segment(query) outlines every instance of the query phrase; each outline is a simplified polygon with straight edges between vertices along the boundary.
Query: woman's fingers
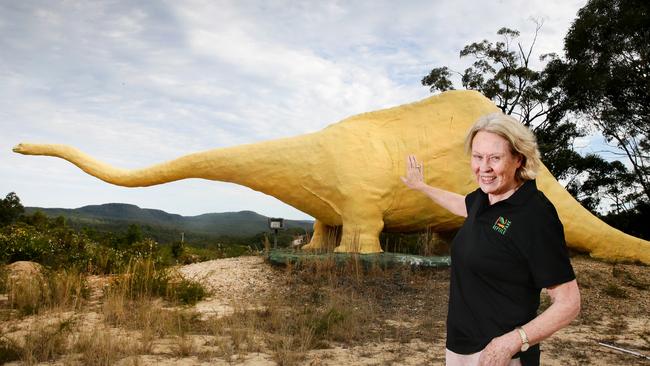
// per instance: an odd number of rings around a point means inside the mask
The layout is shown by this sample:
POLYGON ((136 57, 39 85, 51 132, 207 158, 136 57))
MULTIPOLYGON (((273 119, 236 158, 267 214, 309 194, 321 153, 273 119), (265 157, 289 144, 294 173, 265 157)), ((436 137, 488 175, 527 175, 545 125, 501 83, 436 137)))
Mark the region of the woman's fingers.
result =
POLYGON ((414 154, 409 154, 406 158, 407 162, 406 173, 406 177, 401 177, 403 182, 409 186, 413 186, 413 185, 423 181, 423 170, 422 165, 418 162, 414 154))
POLYGON ((406 158, 406 176, 400 177, 403 182, 407 186, 412 189, 419 189, 422 185, 424 183, 423 168, 422 164, 419 163, 416 158, 414 154, 409 154, 406 158))
POLYGON ((415 155, 411 155, 411 167, 416 168, 418 167, 419 163, 418 164, 418 159, 415 158, 415 155))
POLYGON ((412 168, 421 168, 421 164, 417 161, 416 156, 411 154, 407 156, 407 167, 412 168))

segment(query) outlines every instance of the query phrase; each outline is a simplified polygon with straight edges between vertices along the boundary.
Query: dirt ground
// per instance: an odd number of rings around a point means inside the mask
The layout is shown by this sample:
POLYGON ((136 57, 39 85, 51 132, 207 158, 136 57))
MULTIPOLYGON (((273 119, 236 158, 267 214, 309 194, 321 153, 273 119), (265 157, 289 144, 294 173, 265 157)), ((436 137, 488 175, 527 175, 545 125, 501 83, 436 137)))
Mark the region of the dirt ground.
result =
MULTIPOLYGON (((349 295, 356 299, 352 304, 357 314, 366 314, 370 322, 359 320, 355 323, 362 327, 350 341, 330 340, 304 351, 294 364, 314 366, 329 365, 444 365, 445 322, 449 275, 449 269, 396 269, 377 275, 357 271, 353 268, 349 273, 357 278, 335 278, 338 288, 346 289, 349 295)), ((573 323, 542 343, 542 365, 650 365, 650 361, 601 346, 597 342, 603 342, 650 355, 650 267, 631 264, 614 264, 597 261, 585 256, 574 256, 572 260, 581 290, 582 312, 573 323)), ((320 290, 314 290, 313 278, 300 278, 304 273, 291 268, 272 266, 259 256, 250 256, 217 260, 193 264, 181 267, 181 273, 206 285, 213 293, 193 308, 204 318, 227 317, 238 311, 264 306, 260 300, 277 297, 277 304, 296 304, 301 295, 321 296, 320 290)), ((277 354, 263 347, 250 352, 238 352, 228 357, 201 357, 214 341, 210 336, 198 334, 187 339, 193 351, 186 355, 171 351, 179 346, 168 338, 152 341, 147 353, 118 360, 116 365, 279 365, 277 354)), ((101 322, 100 315, 92 310, 80 315, 86 325, 101 322)), ((94 301, 99 301, 104 278, 94 278, 90 281, 95 287, 94 301)), ((18 324, 0 324, 4 334, 11 328, 20 329, 25 327, 18 324)), ((25 318, 22 322, 43 322, 43 316, 25 318)), ((70 365, 63 357, 58 361, 43 364, 54 365, 70 365)), ((542 297, 542 308, 549 306, 548 297, 542 297)), ((11 365, 22 364, 14 361, 11 365)))
MULTIPOLYGON (((612 264, 594 260, 585 256, 574 256, 572 262, 580 285, 582 300, 582 313, 573 323, 542 343, 542 365, 611 365, 650 364, 650 361, 613 350, 597 344, 603 342, 650 355, 650 267, 631 264, 612 264)), ((355 345, 333 344, 328 348, 309 351, 305 361, 305 365, 410 365, 443 364, 445 324, 449 271, 445 269, 393 276, 392 280, 370 285, 378 287, 380 310, 385 316, 382 324, 376 325, 395 337, 383 337, 381 341, 355 345)), ((196 305, 200 312, 210 314, 226 314, 233 309, 233 304, 252 303, 261 294, 282 286, 282 270, 270 266, 259 257, 243 257, 188 265, 181 270, 185 275, 200 279, 214 290, 215 296, 196 305)), ((549 306, 548 296, 543 296, 542 307, 549 306)))

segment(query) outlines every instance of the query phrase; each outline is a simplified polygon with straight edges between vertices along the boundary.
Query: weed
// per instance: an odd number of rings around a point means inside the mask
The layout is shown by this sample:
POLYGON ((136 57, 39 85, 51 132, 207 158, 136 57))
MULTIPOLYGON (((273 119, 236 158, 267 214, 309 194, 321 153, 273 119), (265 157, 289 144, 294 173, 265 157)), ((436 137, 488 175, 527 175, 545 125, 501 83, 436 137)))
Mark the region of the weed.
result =
POLYGON ((144 299, 158 297, 162 297, 171 302, 179 302, 185 304, 194 304, 207 296, 208 292, 203 285, 196 281, 185 279, 177 272, 170 268, 158 268, 154 260, 150 258, 137 258, 130 261, 124 274, 116 276, 111 286, 109 286, 108 291, 113 296, 123 297, 130 300, 144 299))
POLYGON ((5 265, 0 265, 0 294, 4 294, 8 292, 9 273, 5 265))
POLYGON ((35 314, 40 310, 45 307, 49 293, 49 289, 45 280, 40 276, 32 277, 10 277, 8 281, 7 288, 8 304, 9 308, 17 310, 22 315, 28 315, 35 314))
POLYGON ((622 266, 616 264, 612 266, 612 276, 621 280, 625 285, 633 287, 640 290, 648 290, 650 287, 650 283, 646 282, 639 278, 631 272, 627 270, 622 266))
POLYGON ((3 335, 0 338, 0 364, 4 364, 8 362, 20 360, 21 353, 19 348, 14 340, 7 338, 3 335))
POLYGON ((7 294, 7 305, 9 309, 17 310, 18 315, 27 315, 36 314, 44 310, 58 308, 65 311, 70 310, 78 310, 89 293, 86 283, 85 275, 74 269, 69 270, 49 271, 40 268, 37 273, 18 273, 11 275, 7 275, 3 286, 7 294))
POLYGON ((106 366, 114 364, 116 361, 126 356, 137 353, 137 345, 127 338, 119 335, 109 329, 101 327, 95 327, 92 331, 79 333, 73 347, 73 351, 80 354, 80 362, 85 365, 95 365, 106 366))
POLYGON ((80 272, 78 269, 73 267, 72 269, 64 269, 55 272, 51 272, 47 278, 50 291, 50 307, 59 307, 65 310, 79 310, 86 299, 88 299, 90 292, 87 283, 85 274, 80 272))
POLYGON ((175 340, 173 350, 174 348, 174 354, 178 357, 187 357, 193 354, 195 350, 193 339, 189 336, 183 334, 176 337, 175 340))
POLYGON ((420 249, 418 254, 425 256, 434 256, 449 255, 450 251, 449 243, 445 240, 430 227, 428 227, 423 233, 419 235, 418 240, 418 245, 420 249))
POLYGON ((188 332, 201 329, 201 324, 198 318, 198 314, 191 310, 164 308, 162 302, 149 299, 143 299, 131 300, 122 296, 118 293, 114 293, 105 299, 103 307, 104 320, 110 325, 121 328, 140 331, 142 335, 143 345, 145 349, 150 348, 154 339, 172 335, 182 335, 188 332))
POLYGON ((30 365, 40 362, 51 361, 58 356, 65 354, 69 351, 68 337, 72 332, 73 321, 70 319, 64 319, 52 324, 36 323, 28 329, 26 333, 22 339, 15 340, 4 337, 0 343, 7 352, 1 358, 8 358, 19 359, 24 363, 30 365))
POLYGON ((619 299, 623 299, 628 298, 628 294, 626 290, 615 283, 609 282, 606 287, 604 287, 602 291, 607 295, 614 298, 619 299))

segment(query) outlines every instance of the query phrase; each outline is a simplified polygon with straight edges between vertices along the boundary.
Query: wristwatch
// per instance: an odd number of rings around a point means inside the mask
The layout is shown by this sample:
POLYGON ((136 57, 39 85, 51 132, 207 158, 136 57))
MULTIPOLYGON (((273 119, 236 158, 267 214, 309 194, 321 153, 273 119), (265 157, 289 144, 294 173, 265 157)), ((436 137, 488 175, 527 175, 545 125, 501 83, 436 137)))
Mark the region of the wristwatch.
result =
POLYGON ((526 333, 522 327, 516 327, 516 329, 518 332, 520 336, 522 343, 520 351, 523 352, 527 351, 529 348, 530 347, 528 338, 526 333))

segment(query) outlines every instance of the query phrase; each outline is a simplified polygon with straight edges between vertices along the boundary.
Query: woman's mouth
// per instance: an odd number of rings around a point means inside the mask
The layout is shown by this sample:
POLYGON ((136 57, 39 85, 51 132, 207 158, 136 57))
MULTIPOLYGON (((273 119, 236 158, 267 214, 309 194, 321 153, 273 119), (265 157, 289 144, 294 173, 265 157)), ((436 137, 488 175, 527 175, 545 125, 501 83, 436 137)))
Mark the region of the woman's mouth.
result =
POLYGON ((494 176, 480 176, 480 182, 484 184, 489 184, 493 183, 496 179, 496 177, 494 176))

